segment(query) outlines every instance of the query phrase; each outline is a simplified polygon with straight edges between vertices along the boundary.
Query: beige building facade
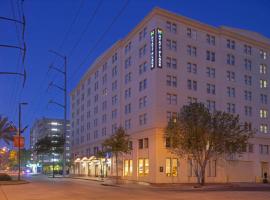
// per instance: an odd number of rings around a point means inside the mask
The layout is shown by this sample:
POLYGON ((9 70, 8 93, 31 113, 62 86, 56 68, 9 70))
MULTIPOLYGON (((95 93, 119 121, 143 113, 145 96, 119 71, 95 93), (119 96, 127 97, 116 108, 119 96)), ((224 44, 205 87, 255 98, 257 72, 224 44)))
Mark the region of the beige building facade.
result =
POLYGON ((206 182, 260 182, 264 173, 270 174, 270 150, 269 91, 270 40, 257 33, 228 27, 213 27, 158 8, 156 8, 123 39, 117 42, 94 62, 71 94, 71 149, 74 162, 73 173, 88 176, 108 176, 115 175, 115 160, 109 155, 105 158, 100 160, 95 158, 95 153, 100 150, 102 141, 114 133, 117 127, 123 126, 131 137, 132 145, 131 153, 122 157, 119 166, 120 173, 124 179, 157 183, 196 182, 196 178, 193 171, 194 165, 190 160, 180 159, 168 151, 164 137, 164 130, 169 119, 177 114, 182 106, 192 102, 202 102, 211 110, 221 110, 240 115, 241 121, 251 128, 256 130, 256 137, 251 139, 244 155, 212 159, 207 165, 206 182))

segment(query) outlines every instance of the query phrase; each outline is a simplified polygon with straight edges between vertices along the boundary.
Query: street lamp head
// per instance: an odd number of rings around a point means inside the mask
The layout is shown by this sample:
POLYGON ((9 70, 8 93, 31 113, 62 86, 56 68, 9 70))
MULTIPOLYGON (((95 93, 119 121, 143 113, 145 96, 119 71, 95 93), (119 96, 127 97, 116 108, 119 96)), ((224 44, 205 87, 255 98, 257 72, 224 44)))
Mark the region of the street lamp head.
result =
POLYGON ((26 102, 21 102, 20 105, 28 105, 28 103, 26 102))

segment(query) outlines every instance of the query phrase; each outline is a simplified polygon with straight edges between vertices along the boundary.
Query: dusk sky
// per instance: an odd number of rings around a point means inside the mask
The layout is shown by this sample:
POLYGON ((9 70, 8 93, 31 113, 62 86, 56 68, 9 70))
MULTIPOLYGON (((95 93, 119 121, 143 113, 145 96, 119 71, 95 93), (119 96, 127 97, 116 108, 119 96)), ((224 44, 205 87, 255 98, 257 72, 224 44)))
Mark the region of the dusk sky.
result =
MULTIPOLYGON (((68 93, 72 90, 93 61, 108 48, 118 40, 125 36, 155 7, 159 7, 213 26, 218 26, 222 25, 254 31, 270 38, 270 0, 229 0, 225 1, 207 0, 202 1, 196 0, 132 0, 128 1, 120 0, 25 0, 23 9, 25 14, 26 22, 25 40, 27 47, 25 66, 27 73, 27 81, 24 89, 22 86, 22 78, 13 76, 0 75, 0 88, 1 92, 0 103, 0 115, 6 116, 17 125, 18 121, 18 102, 29 102, 28 106, 23 107, 23 126, 27 125, 31 127, 35 119, 43 117, 63 118, 63 109, 52 104, 48 106, 48 102, 51 98, 59 103, 63 103, 63 94, 59 90, 52 88, 47 92, 48 83, 53 80, 56 84, 63 85, 63 76, 53 71, 48 73, 48 67, 52 62, 57 67, 63 67, 63 62, 47 51, 52 49, 66 55, 68 60, 68 93)), ((15 49, 0 48, 0 71, 22 72, 23 67, 21 64, 19 51, 15 49)), ((14 23, 0 20, 0 44, 19 45, 21 41, 21 26, 17 24, 17 31, 14 23)), ((0 16, 19 19, 22 14, 21 4, 17 4, 18 0, 0 0, 0 16)), ((30 127, 25 134, 28 145, 30 127)))

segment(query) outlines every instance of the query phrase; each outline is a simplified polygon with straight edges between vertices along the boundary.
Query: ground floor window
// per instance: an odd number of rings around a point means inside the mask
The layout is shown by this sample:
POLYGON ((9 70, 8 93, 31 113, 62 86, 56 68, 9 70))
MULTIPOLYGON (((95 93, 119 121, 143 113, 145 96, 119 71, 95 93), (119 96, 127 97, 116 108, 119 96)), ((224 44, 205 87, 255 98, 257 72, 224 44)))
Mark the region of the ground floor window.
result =
POLYGON ((177 176, 178 174, 178 159, 174 158, 167 158, 166 161, 166 175, 169 176, 177 176))
POLYGON ((192 159, 188 159, 188 164, 187 162, 188 166, 188 176, 191 177, 196 177, 196 173, 198 170, 198 166, 197 162, 196 162, 192 159))
POLYGON ((145 158, 142 158, 138 159, 138 170, 139 176, 147 176, 149 173, 149 159, 145 158))
POLYGON ((124 176, 132 176, 133 170, 133 160, 124 160, 124 176))
POLYGON ((208 163, 208 176, 211 177, 216 177, 216 162, 218 161, 214 160, 209 160, 208 163))

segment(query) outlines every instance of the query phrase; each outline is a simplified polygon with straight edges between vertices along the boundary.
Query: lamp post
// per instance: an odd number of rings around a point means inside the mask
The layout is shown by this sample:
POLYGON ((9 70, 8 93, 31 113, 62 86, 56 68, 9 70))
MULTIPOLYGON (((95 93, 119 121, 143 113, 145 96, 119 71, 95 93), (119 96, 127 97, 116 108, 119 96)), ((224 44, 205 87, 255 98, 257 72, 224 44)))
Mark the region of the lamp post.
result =
POLYGON ((18 142, 19 143, 18 148, 19 148, 18 151, 18 180, 20 180, 21 176, 20 178, 21 168, 21 147, 20 143, 21 135, 21 106, 23 105, 27 105, 29 104, 25 102, 21 102, 20 104, 19 102, 19 124, 18 133, 19 137, 18 142))

